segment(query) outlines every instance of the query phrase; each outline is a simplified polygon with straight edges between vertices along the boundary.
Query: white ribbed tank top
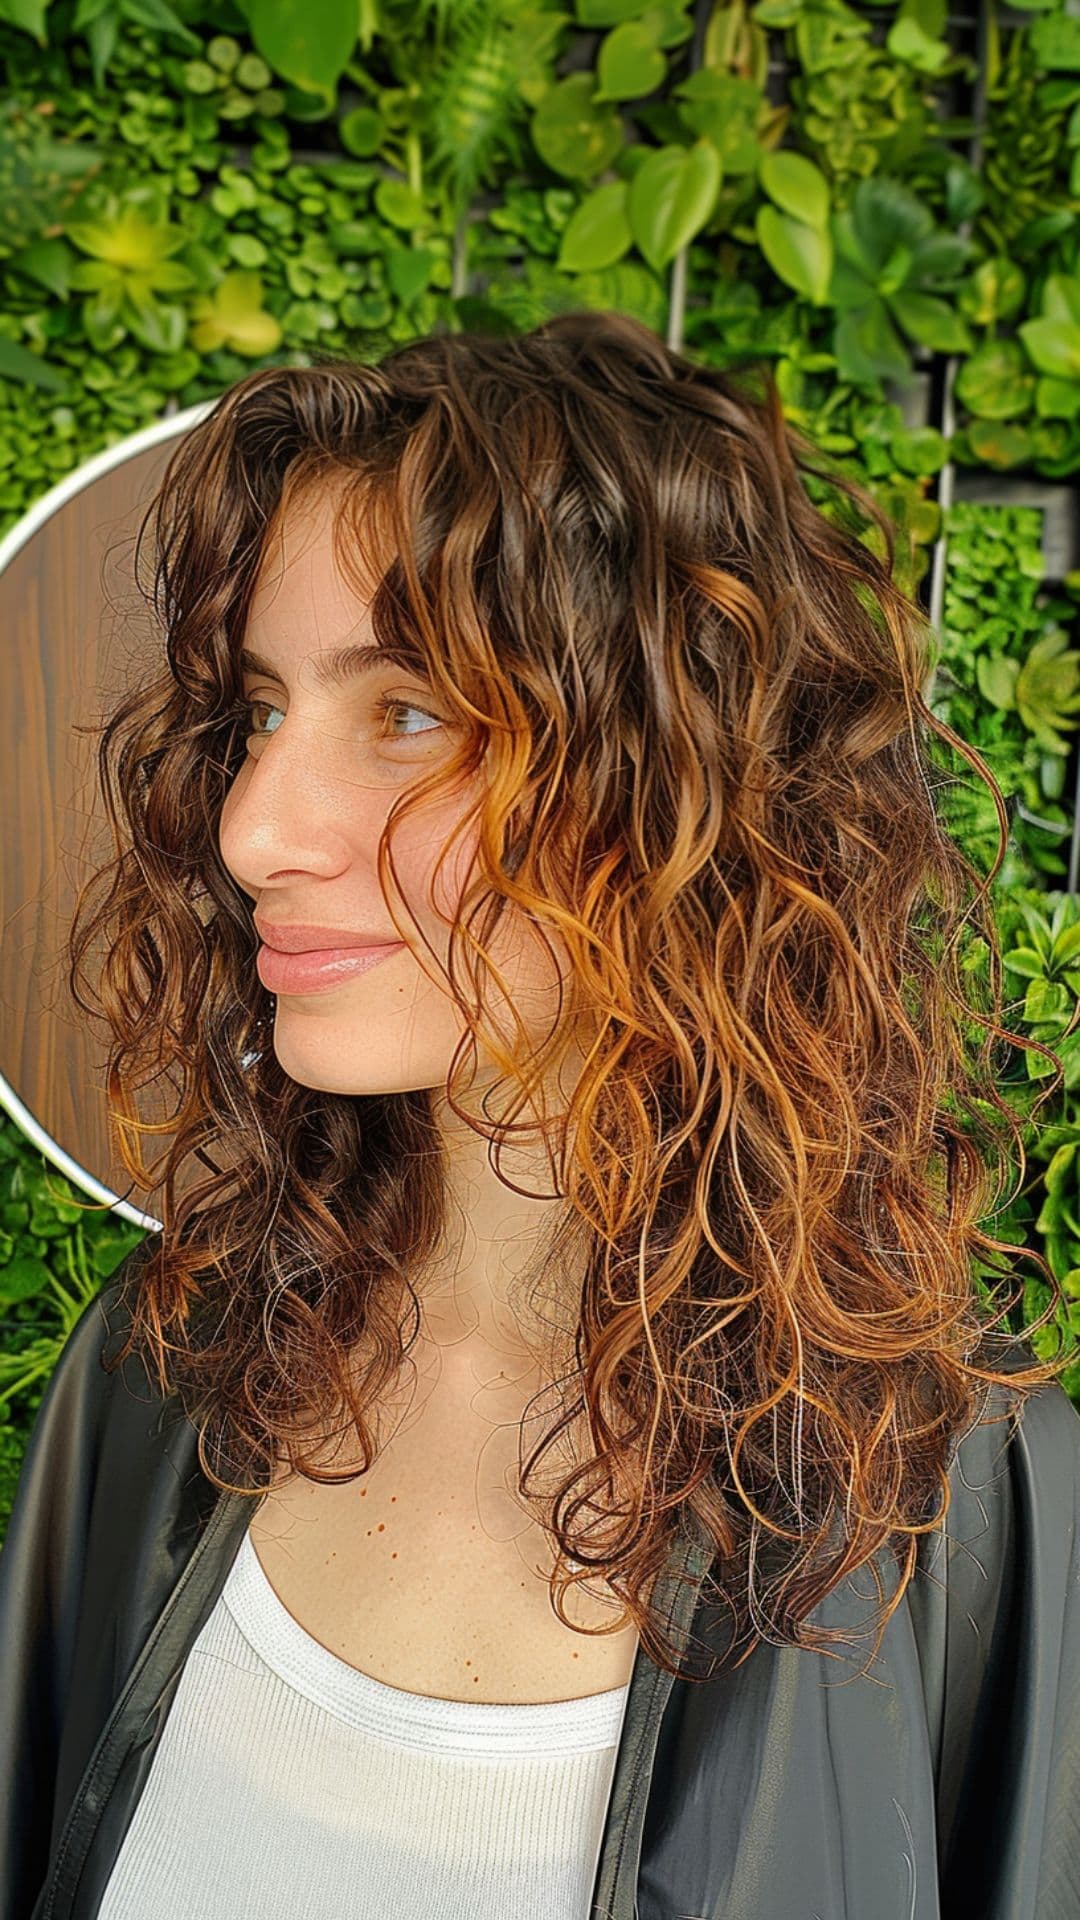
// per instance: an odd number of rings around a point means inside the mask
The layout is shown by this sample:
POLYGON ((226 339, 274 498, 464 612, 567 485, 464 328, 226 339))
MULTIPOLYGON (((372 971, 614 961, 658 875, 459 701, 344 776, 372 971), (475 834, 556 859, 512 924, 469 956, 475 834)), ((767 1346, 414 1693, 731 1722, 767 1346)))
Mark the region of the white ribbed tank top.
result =
POLYGON ((217 1603, 191 1649, 144 1786, 105 1891, 98 1920, 427 1920, 586 1920, 628 1686, 562 1702, 516 1705, 446 1701, 392 1687, 351 1667, 309 1635, 278 1598, 246 1533, 217 1603))

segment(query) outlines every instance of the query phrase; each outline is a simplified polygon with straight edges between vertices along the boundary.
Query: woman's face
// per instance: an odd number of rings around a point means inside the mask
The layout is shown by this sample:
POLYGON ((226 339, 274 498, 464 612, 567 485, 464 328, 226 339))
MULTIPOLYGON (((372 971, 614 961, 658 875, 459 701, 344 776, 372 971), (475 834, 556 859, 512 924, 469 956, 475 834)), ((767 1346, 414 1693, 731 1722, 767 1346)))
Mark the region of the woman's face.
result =
MULTIPOLYGON (((276 988, 275 1053, 285 1072, 302 1085, 342 1093, 384 1093, 445 1086, 453 1053, 467 1024, 443 975, 458 901, 475 868, 476 823, 464 830, 435 881, 434 866, 456 823, 478 797, 480 775, 392 828, 392 848, 401 893, 393 896, 400 937, 381 889, 375 852, 393 800, 448 758, 459 740, 453 718, 418 673, 385 661, 340 685, 319 686, 314 669, 333 648, 375 648, 367 604, 337 569, 332 546, 333 498, 321 487, 285 516, 282 539, 268 551, 253 600, 243 644, 274 672, 244 669, 244 698, 257 703, 248 716, 247 754, 226 795, 219 828, 221 858, 264 926, 312 923, 342 930, 341 946, 406 940, 375 967, 316 992, 276 988)), ((554 934, 541 935, 510 908, 488 947, 505 980, 505 996, 493 982, 485 988, 485 1015, 514 1049, 513 1006, 533 1041, 545 1037, 558 1013, 558 980, 547 942, 565 954, 554 934)), ((493 1065, 481 1055, 481 1079, 492 1077, 493 1065)))

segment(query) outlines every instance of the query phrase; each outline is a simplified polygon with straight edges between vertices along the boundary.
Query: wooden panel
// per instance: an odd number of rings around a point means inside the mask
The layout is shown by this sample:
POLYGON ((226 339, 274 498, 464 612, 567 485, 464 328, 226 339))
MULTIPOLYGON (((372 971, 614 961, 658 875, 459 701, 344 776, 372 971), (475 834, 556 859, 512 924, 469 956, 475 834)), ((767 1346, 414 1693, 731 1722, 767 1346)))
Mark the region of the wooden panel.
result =
MULTIPOLYGON (((4 698, 0 706, 0 1103, 52 1161, 93 1198, 117 1200, 116 1212, 153 1230, 162 1222, 144 1209, 145 1195, 131 1186, 109 1136, 104 1079, 108 1034, 102 1023, 91 1024, 69 994, 64 946, 80 887, 113 840, 97 787, 97 735, 77 735, 75 724, 98 724, 133 677, 143 678, 163 656, 163 634, 135 583, 135 544, 139 526, 178 439, 209 411, 211 403, 186 410, 112 447, 53 488, 0 544, 0 592, 4 698)), ((155 562, 150 528, 143 536, 138 578, 148 588, 155 562)), ((140 1096, 139 1113, 145 1120, 165 1118, 161 1096, 140 1096)), ((170 1141, 167 1134, 144 1142, 144 1156, 153 1160, 170 1141)), ((85 971, 96 982, 95 956, 90 954, 85 971)), ((187 1179, 206 1175, 198 1163, 187 1179)))

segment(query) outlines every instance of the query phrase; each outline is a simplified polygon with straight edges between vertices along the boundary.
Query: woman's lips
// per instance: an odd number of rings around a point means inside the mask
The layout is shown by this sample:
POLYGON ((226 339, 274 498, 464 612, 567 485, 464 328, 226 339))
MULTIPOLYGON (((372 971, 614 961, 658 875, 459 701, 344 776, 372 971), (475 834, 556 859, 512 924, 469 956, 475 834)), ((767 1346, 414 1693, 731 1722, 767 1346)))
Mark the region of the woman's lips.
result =
POLYGON ((380 946, 317 950, 294 954, 281 952, 264 944, 259 947, 256 964, 261 983, 272 993, 308 993, 328 990, 345 983, 365 973, 406 946, 400 941, 380 946))

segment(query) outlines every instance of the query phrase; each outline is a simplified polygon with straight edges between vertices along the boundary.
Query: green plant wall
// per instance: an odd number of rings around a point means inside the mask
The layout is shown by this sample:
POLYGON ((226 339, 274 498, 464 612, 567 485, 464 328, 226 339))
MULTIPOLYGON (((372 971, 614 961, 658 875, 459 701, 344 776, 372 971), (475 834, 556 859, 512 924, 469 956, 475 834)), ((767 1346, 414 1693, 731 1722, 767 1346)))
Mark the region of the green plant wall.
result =
MULTIPOLYGON (((756 6, 581 0, 576 6, 457 0, 219 0, 0 0, 0 534, 62 476, 134 429, 217 395, 258 364, 303 364, 324 350, 377 358, 390 344, 438 329, 531 327, 555 310, 584 306, 633 312, 675 345, 718 367, 769 359, 790 420, 872 490, 900 529, 897 578, 931 608, 941 558, 934 708, 990 761, 1008 799, 1013 834, 995 885, 1014 1027, 1061 1049, 1065 1083, 1028 1131, 1029 1173, 998 1234, 1044 1252, 1071 1302, 1037 1338, 1045 1356, 1080 1332, 1080 1041, 1067 1033, 1080 991, 1075 835, 1076 732, 1080 718, 1077 556, 1048 578, 1039 508, 1016 503, 1017 481, 1067 484, 1080 467, 1080 19, 1056 3, 951 16, 941 0, 759 0, 756 6), (970 475, 984 487, 980 502, 960 497, 970 475)), ((24 1438, 70 1324, 141 1234, 113 1214, 76 1211, 66 1179, 0 1117, 0 1528, 5 1523, 24 1438)), ((941 804, 983 873, 996 850, 996 815, 971 784, 950 777, 941 804)), ((1021 1049, 1006 1094, 1027 1121, 1046 1063, 1021 1049)), ((835 489, 813 482, 817 504, 878 545, 835 489)), ((1033 1280, 1022 1305, 1025 1326, 1050 1296, 1033 1280)), ((1080 1405, 1080 1363, 1064 1379, 1080 1405)))

